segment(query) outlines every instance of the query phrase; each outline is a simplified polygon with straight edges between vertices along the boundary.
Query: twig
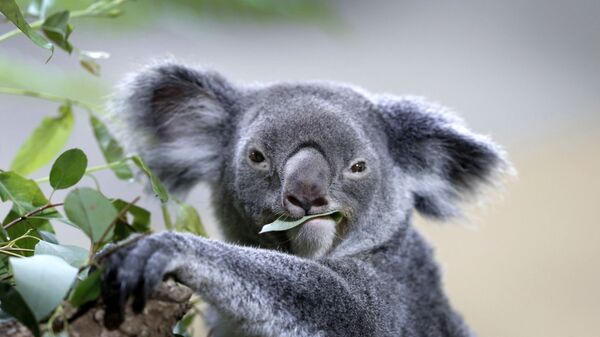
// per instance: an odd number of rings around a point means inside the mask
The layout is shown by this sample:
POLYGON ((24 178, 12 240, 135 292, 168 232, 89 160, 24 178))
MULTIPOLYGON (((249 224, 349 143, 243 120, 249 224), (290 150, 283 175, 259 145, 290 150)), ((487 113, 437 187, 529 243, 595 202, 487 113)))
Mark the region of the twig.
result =
POLYGON ((36 209, 29 212, 13 220, 6 225, 4 227, 5 230, 8 229, 17 223, 21 222, 32 216, 40 213, 46 210, 46 209, 53 208, 60 206, 61 206, 65 203, 56 203, 54 204, 48 204, 36 209))
MULTIPOLYGON (((117 216, 106 229, 98 241, 99 244, 103 244, 102 243, 106 238, 111 229, 116 225, 117 221, 123 217, 132 206, 140 200, 140 196, 138 196, 132 201, 121 209, 117 216)), ((94 253, 95 253, 95 249, 91 250, 90 251, 90 260, 94 253)))
POLYGON ((74 105, 78 106, 86 110, 91 114, 96 109, 90 104, 79 100, 66 97, 59 96, 47 93, 25 89, 5 87, 0 87, 0 93, 4 94, 26 96, 61 103, 69 102, 74 105))
MULTIPOLYGON (((87 8, 82 10, 74 11, 70 12, 70 17, 71 19, 79 17, 102 17, 104 13, 100 11, 92 4, 87 8)), ((0 36, 0 42, 21 34, 23 32, 19 29, 15 29, 0 36)), ((104 10, 106 13, 122 4, 126 0, 117 0, 108 6, 104 10)), ((33 29, 38 29, 42 27, 46 19, 41 19, 28 24, 33 29)))
MULTIPOLYGON (((105 248, 101 251, 95 256, 95 261, 100 261, 105 257, 124 247, 128 246, 149 235, 151 233, 142 233, 132 238, 128 238, 124 241, 106 248, 105 248)), ((92 264, 94 264, 94 261, 92 261, 92 264)))
MULTIPOLYGON (((99 171, 112 168, 117 167, 124 164, 129 160, 131 159, 131 157, 127 157, 118 161, 112 162, 104 165, 100 165, 92 167, 86 169, 85 174, 93 173, 99 171)), ((36 183, 42 183, 49 182, 49 177, 43 177, 45 178, 40 178, 35 180, 36 183)))

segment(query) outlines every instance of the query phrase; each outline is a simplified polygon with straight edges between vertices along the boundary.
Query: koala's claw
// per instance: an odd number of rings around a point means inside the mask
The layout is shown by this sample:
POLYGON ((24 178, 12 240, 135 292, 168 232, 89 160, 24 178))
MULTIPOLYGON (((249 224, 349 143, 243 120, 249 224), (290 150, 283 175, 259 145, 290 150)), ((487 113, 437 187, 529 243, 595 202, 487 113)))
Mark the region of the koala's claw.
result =
POLYGON ((171 249, 155 235, 152 235, 120 248, 103 259, 104 272, 102 286, 102 297, 105 307, 104 325, 108 329, 117 329, 124 320, 125 309, 128 299, 132 297, 132 308, 135 313, 141 313, 145 306, 147 299, 162 280, 167 271, 167 267, 171 258, 171 249))

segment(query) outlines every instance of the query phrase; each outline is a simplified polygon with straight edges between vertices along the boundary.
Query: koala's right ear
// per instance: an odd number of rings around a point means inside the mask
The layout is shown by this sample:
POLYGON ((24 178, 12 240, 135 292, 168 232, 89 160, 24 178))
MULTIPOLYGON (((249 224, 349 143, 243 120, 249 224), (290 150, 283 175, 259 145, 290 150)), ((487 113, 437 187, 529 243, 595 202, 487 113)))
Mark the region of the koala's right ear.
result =
POLYGON ((173 63, 168 63, 148 67, 130 76, 121 87, 111 104, 110 109, 117 120, 126 124, 118 132, 125 141, 129 151, 139 154, 172 192, 185 193, 199 180, 214 180, 219 178, 223 161, 223 152, 233 131, 233 120, 236 113, 236 100, 239 96, 235 88, 218 73, 196 69, 173 63))

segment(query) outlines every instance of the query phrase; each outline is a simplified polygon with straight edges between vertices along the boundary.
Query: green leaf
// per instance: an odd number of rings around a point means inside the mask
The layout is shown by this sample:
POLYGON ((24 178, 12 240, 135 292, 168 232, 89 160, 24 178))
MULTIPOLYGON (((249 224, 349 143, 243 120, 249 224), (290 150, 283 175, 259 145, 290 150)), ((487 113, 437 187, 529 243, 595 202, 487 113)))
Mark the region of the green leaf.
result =
POLYGON ((43 230, 39 230, 38 232, 42 240, 54 244, 59 244, 55 233, 48 231, 43 230))
POLYGON ((8 284, 4 283, 0 283, 0 301, 2 310, 16 319, 30 330, 34 336, 39 337, 40 335, 39 326, 36 317, 20 294, 12 287, 8 284))
POLYGON ((100 76, 100 72, 101 68, 99 64, 94 61, 93 59, 82 57, 80 57, 80 65, 91 74, 96 76, 100 76))
MULTIPOLYGON (((10 201, 14 204, 6 217, 2 222, 5 225, 17 218, 39 207, 46 205, 48 201, 37 184, 33 180, 27 179, 13 172, 4 172, 0 174, 0 199, 3 201, 10 201)), ((36 218, 29 218, 11 227, 7 231, 10 238, 18 238, 30 229, 40 229, 51 230, 51 227, 46 219, 36 218)), ((31 249, 35 246, 38 240, 30 239, 24 239, 17 242, 17 247, 31 249)), ((48 218, 52 218, 60 215, 55 209, 49 209, 38 215, 41 217, 48 218)), ((37 232, 31 234, 37 237, 37 232)), ((25 255, 31 255, 31 253, 25 253, 25 255)))
POLYGON ((110 57, 110 54, 105 52, 99 51, 89 51, 81 50, 79 54, 80 63, 83 68, 93 75, 99 76, 100 74, 101 66, 95 61, 101 59, 106 59, 110 57))
POLYGON ((61 258, 70 265, 74 267, 79 268, 86 264, 89 253, 86 249, 80 247, 68 245, 63 245, 55 244, 44 241, 39 241, 35 247, 35 255, 51 255, 56 256, 61 258))
POLYGON ((340 221, 342 217, 341 213, 338 211, 332 211, 326 213, 310 215, 302 217, 301 219, 289 219, 282 217, 278 219, 272 223, 263 226, 259 234, 272 231, 284 231, 295 227, 311 219, 324 216, 331 215, 336 223, 340 221))
POLYGON ((48 39, 52 41, 56 45, 70 54, 74 48, 68 40, 73 28, 69 23, 70 14, 69 11, 61 11, 52 15, 45 20, 42 25, 42 30, 48 39))
POLYGON ((150 231, 150 212, 138 206, 131 205, 127 202, 120 199, 113 200, 113 204, 117 209, 119 213, 126 207, 129 207, 125 215, 117 220, 114 231, 113 241, 120 241, 126 238, 133 233, 146 233, 150 231), (131 222, 127 217, 127 213, 133 217, 131 222))
POLYGON ((207 237, 207 235, 196 209, 188 204, 182 202, 178 202, 178 207, 175 224, 175 229, 179 231, 187 231, 200 236, 207 237))
POLYGON ((59 109, 59 116, 51 118, 45 117, 42 122, 20 148, 11 166, 11 170, 20 174, 26 176, 36 171, 51 161, 60 151, 64 146, 73 130, 74 120, 72 110, 70 103, 65 103, 59 109))
POLYGON ((13 202, 16 211, 18 215, 22 215, 38 207, 46 205, 48 201, 37 184, 33 180, 27 179, 14 172, 2 172, 0 175, 0 199, 5 202, 9 201, 13 202))
MULTIPOLYGON (((68 218, 86 233, 93 243, 99 243, 102 236, 109 228, 111 224, 116 218, 118 214, 115 208, 109 200, 96 190, 89 188, 82 188, 74 190, 68 194, 65 200, 64 207, 65 212, 68 218)), ((110 229, 106 238, 110 238, 114 229, 110 229)))
POLYGON ((68 292, 77 275, 77 268, 72 267, 59 257, 48 255, 35 255, 35 256, 23 258, 9 258, 13 273, 17 292, 19 292, 38 321, 42 319, 52 312, 63 299, 68 292))
MULTIPOLYGON (((99 119, 93 115, 90 116, 90 121, 96 140, 107 163, 117 162, 124 159, 125 157, 124 151, 122 147, 118 142, 111 134, 105 124, 99 119)), ((124 162, 123 164, 112 168, 113 172, 117 175, 118 178, 127 180, 133 178, 134 176, 128 164, 124 162)))
POLYGON ((187 314, 179 321, 176 324, 173 328, 172 332, 174 336, 191 337, 191 334, 189 330, 196 316, 196 312, 192 312, 187 314))
POLYGON ((88 275, 88 277, 78 282, 74 288, 70 296, 69 301, 74 307, 79 307, 91 301, 96 300, 100 296, 101 292, 101 278, 102 274, 101 270, 97 270, 92 273, 88 275))
POLYGON ((156 195, 162 203, 168 202, 169 197, 168 193, 163 185, 160 181, 151 171, 148 167, 142 160, 139 156, 133 156, 132 159, 135 164, 147 175, 150 180, 151 186, 156 195))
POLYGON ((64 189, 72 186, 79 182, 85 173, 87 166, 87 158, 84 152, 79 149, 70 149, 61 154, 54 163, 51 169, 49 178, 51 186, 55 189, 64 189))
POLYGON ((52 52, 51 58, 54 50, 54 46, 47 40, 42 36, 35 31, 27 22, 24 18, 22 13, 20 9, 14 0, 0 0, 0 12, 18 28, 32 41, 37 45, 43 48, 48 49, 52 52))
MULTIPOLYGON (((11 227, 7 231, 8 236, 12 239, 19 238, 30 231, 28 234, 36 238, 20 238, 14 247, 33 250, 35 246, 41 238, 38 229, 49 223, 45 220, 33 219, 26 219, 11 227)), ((2 223, 5 224, 18 217, 13 208, 2 223)), ((20 255, 27 256, 33 256, 33 251, 25 251, 20 253, 20 255)))

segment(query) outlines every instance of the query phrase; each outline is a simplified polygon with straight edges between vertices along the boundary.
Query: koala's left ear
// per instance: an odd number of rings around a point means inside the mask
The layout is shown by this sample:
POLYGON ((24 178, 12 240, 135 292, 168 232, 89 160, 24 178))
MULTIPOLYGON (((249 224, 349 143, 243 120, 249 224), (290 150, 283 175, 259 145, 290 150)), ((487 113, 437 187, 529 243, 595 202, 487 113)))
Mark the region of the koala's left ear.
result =
POLYGON ((128 150, 139 154, 172 192, 184 193, 201 180, 213 181, 219 178, 224 159, 224 150, 233 133, 235 116, 237 112, 236 103, 239 96, 237 89, 218 73, 170 62, 164 62, 160 64, 149 66, 130 76, 122 85, 110 107, 114 119, 125 125, 116 131, 128 146, 128 150))
POLYGON ((472 133, 464 127, 463 121, 442 107, 419 98, 410 97, 406 98, 382 97, 377 100, 378 111, 384 127, 388 142, 389 151, 397 165, 411 176, 411 187, 414 199, 414 207, 424 215, 444 219, 460 214, 458 203, 462 200, 478 191, 481 185, 492 183, 499 173, 512 170, 510 164, 505 160, 503 151, 486 137, 472 133))

